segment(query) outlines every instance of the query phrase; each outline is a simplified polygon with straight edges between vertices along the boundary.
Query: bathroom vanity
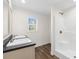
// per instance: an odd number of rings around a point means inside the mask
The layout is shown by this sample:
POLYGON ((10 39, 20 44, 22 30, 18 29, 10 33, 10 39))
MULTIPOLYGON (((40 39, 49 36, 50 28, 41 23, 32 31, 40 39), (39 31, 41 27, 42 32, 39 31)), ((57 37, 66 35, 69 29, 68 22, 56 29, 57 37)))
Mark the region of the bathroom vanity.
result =
MULTIPOLYGON (((29 43, 27 43, 14 45, 10 46, 12 45, 9 46, 9 44, 8 46, 4 44, 4 45, 3 48, 4 46, 3 50, 4 48, 3 53, 3 59, 35 59, 35 43, 31 42, 29 43)), ((9 43, 8 40, 10 40, 11 38, 10 36, 10 39, 8 38, 9 39, 5 42, 8 42, 7 44, 9 43)))
POLYGON ((3 57, 3 59, 35 59, 35 47, 33 46, 28 46, 30 47, 20 48, 12 51, 4 52, 3 57))

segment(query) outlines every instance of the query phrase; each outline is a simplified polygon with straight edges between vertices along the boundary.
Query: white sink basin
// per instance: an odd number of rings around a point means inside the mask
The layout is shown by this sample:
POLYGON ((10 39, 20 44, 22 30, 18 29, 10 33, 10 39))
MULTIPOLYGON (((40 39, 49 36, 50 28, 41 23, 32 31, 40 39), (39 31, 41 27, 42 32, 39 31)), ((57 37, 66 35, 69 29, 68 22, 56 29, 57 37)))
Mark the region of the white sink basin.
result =
POLYGON ((22 39, 16 39, 12 42, 10 42, 6 45, 9 46, 13 46, 23 44, 27 43, 25 44, 33 42, 28 38, 22 38, 24 39, 20 38, 22 39))

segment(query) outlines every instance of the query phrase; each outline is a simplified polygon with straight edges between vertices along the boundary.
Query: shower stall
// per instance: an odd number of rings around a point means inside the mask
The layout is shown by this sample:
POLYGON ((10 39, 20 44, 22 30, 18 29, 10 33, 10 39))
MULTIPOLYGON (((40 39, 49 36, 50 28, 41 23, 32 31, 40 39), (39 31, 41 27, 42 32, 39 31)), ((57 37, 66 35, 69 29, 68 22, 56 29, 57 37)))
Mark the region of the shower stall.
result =
POLYGON ((76 19, 75 14, 76 16, 75 12, 76 13, 75 7, 71 9, 66 12, 63 13, 62 11, 58 10, 52 8, 51 11, 51 54, 53 55, 57 55, 55 56, 59 57, 59 59, 76 59, 76 19))

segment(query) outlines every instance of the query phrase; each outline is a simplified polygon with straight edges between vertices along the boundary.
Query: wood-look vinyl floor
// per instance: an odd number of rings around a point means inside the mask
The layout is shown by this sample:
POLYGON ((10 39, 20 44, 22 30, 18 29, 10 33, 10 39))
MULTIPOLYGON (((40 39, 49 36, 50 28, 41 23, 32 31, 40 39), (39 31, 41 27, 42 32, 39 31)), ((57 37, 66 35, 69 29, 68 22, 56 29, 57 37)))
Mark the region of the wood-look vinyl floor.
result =
POLYGON ((59 59, 59 58, 55 56, 51 56, 50 51, 51 53, 51 44, 45 44, 47 45, 40 46, 36 48, 35 49, 35 58, 38 59, 59 59))

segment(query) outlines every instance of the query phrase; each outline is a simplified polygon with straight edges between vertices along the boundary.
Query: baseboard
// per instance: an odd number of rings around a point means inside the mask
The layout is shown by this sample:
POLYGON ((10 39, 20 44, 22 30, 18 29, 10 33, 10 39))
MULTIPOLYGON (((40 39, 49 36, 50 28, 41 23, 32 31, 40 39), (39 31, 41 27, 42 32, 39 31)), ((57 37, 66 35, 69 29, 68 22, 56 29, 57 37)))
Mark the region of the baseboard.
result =
POLYGON ((48 44, 52 44, 48 42, 49 43, 45 43, 38 45, 34 46, 37 47, 42 46, 48 44))

